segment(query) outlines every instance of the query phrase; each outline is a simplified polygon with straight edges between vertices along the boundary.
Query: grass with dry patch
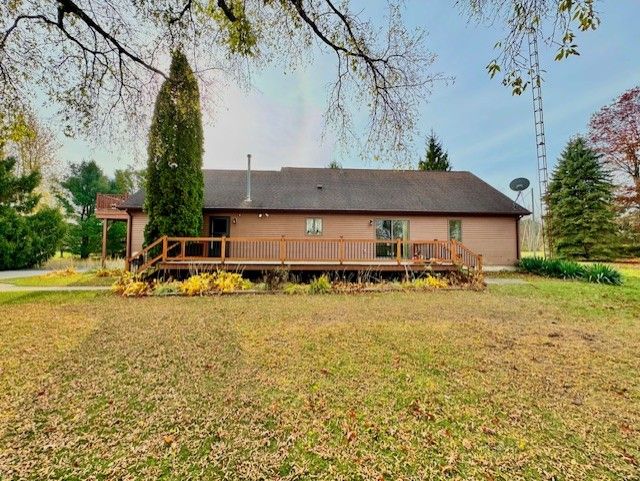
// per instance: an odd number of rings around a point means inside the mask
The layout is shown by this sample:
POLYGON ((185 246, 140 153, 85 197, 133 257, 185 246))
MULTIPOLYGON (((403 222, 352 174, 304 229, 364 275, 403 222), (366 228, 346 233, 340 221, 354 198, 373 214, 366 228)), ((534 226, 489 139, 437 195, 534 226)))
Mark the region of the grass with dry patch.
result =
POLYGON ((640 471, 640 278, 632 272, 622 288, 535 278, 525 285, 492 286, 485 292, 386 293, 359 295, 124 299, 96 293, 0 295, 0 382, 0 441, 0 479, 430 479, 634 479, 640 471))

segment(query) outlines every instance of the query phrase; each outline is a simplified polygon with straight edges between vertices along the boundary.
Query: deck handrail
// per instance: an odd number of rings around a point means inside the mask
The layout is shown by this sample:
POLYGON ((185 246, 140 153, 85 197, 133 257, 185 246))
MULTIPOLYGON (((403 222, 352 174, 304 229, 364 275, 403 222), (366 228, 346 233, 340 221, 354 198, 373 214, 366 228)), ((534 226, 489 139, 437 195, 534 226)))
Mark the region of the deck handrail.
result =
POLYGON ((125 269, 129 271, 133 265, 137 273, 141 273, 154 266, 158 261, 166 259, 166 249, 163 248, 161 254, 156 256, 151 259, 148 259, 149 253, 155 248, 161 244, 165 244, 168 236, 162 236, 153 242, 145 247, 140 251, 136 253, 126 260, 125 269), (136 265, 141 262, 140 266, 136 265))
POLYGON ((216 237, 196 236, 188 237, 162 236, 128 259, 127 267, 141 273, 161 263, 165 265, 172 263, 215 263, 223 267, 227 264, 231 265, 264 263, 287 265, 304 263, 348 266, 353 265, 368 264, 372 266, 394 264, 405 266, 412 265, 445 264, 478 271, 482 270, 482 256, 475 253, 459 241, 451 240, 371 239, 285 237, 216 237), (162 245, 158 253, 153 251, 162 245), (197 247, 198 251, 194 252, 192 246, 197 247))

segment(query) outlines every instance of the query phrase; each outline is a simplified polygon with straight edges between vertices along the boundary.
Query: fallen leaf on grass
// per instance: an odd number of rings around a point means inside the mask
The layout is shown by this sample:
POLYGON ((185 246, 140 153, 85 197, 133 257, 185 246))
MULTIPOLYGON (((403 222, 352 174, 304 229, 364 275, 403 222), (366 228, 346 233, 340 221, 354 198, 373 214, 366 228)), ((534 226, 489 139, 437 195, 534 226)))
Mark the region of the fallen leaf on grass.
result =
POLYGON ((409 406, 409 409, 412 415, 413 415, 417 418, 422 418, 431 421, 435 419, 435 416, 431 413, 425 410, 423 406, 417 400, 413 400, 409 406))
POLYGON ((638 462, 636 458, 632 455, 625 451, 623 451, 622 458, 627 462, 633 465, 634 466, 638 466, 639 463, 638 462))

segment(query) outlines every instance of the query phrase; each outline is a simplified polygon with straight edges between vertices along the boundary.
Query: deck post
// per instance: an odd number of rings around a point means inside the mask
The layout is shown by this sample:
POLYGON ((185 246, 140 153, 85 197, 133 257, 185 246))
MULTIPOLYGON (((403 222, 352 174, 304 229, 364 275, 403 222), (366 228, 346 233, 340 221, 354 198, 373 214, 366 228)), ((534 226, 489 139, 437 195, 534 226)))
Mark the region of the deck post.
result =
POLYGON ((479 254, 477 257, 477 271, 480 273, 482 273, 483 267, 483 258, 482 254, 479 254))
POLYGON ((279 254, 280 262, 284 265, 286 254, 286 242, 285 237, 286 236, 282 235, 279 245, 279 254))
POLYGON ((180 242, 181 250, 180 255, 182 260, 184 260, 186 256, 186 241, 183 239, 181 239, 180 242))
POLYGON ((168 238, 165 234, 165 236, 163 236, 162 245, 162 258, 163 262, 166 262, 167 258, 168 246, 168 238))
POLYGON ((402 263, 401 262, 401 239, 399 238, 397 238, 396 243, 396 259, 398 264, 402 263))
POLYGON ((108 219, 103 219, 102 234, 102 239, 101 262, 101 268, 105 268, 106 264, 107 246, 108 223, 108 219))
POLYGON ((450 246, 451 260, 454 265, 459 263, 459 260, 457 250, 457 243, 456 239, 451 239, 450 242, 450 246))
POLYGON ((221 241, 221 265, 224 265, 226 254, 226 236, 222 236, 221 241))
POLYGON ((344 261, 344 240, 343 236, 340 236, 339 243, 339 253, 338 251, 339 264, 341 264, 342 265, 344 261))

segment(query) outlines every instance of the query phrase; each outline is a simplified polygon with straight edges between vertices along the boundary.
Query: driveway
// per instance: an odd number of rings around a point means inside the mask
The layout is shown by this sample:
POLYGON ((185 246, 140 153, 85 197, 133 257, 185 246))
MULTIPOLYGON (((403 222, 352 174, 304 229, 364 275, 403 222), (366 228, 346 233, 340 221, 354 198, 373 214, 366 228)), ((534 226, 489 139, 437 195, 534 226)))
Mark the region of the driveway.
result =
MULTIPOLYGON (((25 269, 21 270, 10 270, 0 271, 0 281, 3 279, 10 279, 26 277, 31 277, 38 276, 50 273, 55 271, 55 269, 25 269)), ((79 273, 88 271, 89 269, 85 268, 75 269, 79 273)))
POLYGON ((16 270, 0 271, 0 280, 5 279, 9 279, 25 277, 30 277, 42 275, 52 271, 47 270, 29 269, 27 270, 16 270))

